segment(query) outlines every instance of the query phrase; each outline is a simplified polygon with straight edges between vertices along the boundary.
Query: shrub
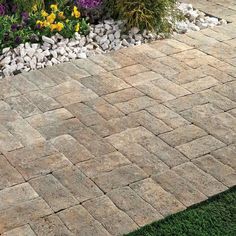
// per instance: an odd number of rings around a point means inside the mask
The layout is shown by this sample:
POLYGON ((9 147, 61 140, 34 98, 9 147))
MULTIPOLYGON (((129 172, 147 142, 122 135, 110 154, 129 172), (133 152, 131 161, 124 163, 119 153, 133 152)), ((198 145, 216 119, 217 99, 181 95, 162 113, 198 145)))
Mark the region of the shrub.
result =
POLYGON ((135 26, 141 29, 156 30, 160 32, 169 33, 172 27, 172 23, 178 18, 180 17, 180 13, 176 9, 176 0, 134 0, 136 1, 130 0, 116 0, 117 12, 121 18, 127 20, 128 27, 132 27, 135 26))

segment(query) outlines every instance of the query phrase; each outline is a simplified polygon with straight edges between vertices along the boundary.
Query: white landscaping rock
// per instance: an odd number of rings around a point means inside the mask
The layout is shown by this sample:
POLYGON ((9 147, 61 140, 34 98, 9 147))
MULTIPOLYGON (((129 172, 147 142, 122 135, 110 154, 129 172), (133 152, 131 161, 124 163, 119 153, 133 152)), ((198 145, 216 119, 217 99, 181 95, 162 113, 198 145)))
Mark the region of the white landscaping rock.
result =
POLYGON ((53 39, 45 36, 42 36, 42 40, 46 43, 50 44, 54 44, 55 43, 53 39))

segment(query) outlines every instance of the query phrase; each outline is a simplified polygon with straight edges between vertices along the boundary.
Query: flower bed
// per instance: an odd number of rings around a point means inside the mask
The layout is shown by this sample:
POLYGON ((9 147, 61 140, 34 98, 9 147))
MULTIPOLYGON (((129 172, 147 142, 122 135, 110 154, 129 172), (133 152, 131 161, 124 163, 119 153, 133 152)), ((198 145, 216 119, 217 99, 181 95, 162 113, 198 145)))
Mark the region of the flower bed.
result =
POLYGON ((27 1, 21 0, 3 0, 0 4, 0 23, 1 27, 0 36, 0 79, 4 77, 22 72, 41 68, 78 58, 85 58, 96 53, 102 53, 122 48, 141 44, 155 39, 162 38, 174 33, 184 33, 190 30, 197 30, 225 23, 225 21, 212 17, 207 16, 203 13, 194 9, 191 4, 179 4, 174 0, 138 0, 136 1, 128 0, 54 0, 53 2, 40 0, 31 0, 27 1))

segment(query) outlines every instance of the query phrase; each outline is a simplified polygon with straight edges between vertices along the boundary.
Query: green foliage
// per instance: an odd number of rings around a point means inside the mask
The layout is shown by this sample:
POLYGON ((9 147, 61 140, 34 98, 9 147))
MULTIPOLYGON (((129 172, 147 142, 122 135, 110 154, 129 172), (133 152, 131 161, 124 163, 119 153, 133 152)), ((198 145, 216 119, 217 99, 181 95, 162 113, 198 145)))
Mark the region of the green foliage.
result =
POLYGON ((0 34, 0 49, 11 46, 16 45, 20 43, 29 42, 33 40, 34 39, 38 38, 37 34, 34 30, 29 27, 21 27, 18 29, 14 31, 12 29, 12 25, 17 25, 19 21, 19 16, 0 16, 0 23, 1 27, 0 34))
POLYGON ((6 47, 14 47, 21 43, 30 42, 40 41, 42 35, 50 37, 56 33, 60 34, 66 38, 72 38, 75 32, 79 32, 82 34, 87 34, 89 29, 88 24, 85 19, 81 17, 78 9, 68 5, 60 8, 54 5, 54 6, 48 7, 48 11, 43 10, 42 12, 40 8, 34 8, 31 13, 15 14, 11 16, 7 15, 3 16, 0 16, 0 23, 1 27, 0 34, 0 50, 6 47))
POLYGON ((236 235, 236 187, 234 187, 230 190, 216 196, 204 202, 190 208, 182 212, 169 216, 161 221, 155 222, 127 235, 128 236, 195 236, 232 236, 236 235))
POLYGON ((116 10, 121 18, 127 20, 128 27, 132 27, 135 26, 141 29, 145 29, 154 30, 159 32, 170 33, 172 28, 172 24, 179 16, 180 18, 180 13, 176 9, 176 0, 134 0, 136 1, 130 0, 117 0, 116 3, 117 8, 116 10))

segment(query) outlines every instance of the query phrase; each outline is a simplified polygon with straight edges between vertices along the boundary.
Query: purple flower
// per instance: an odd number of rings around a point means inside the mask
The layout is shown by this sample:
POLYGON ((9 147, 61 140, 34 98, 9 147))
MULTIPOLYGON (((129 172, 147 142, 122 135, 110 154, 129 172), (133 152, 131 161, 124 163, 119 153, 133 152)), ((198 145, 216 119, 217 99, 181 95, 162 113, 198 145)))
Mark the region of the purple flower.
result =
POLYGON ((16 44, 20 44, 21 42, 21 38, 18 36, 16 36, 15 41, 16 44))
POLYGON ((11 26, 11 30, 14 32, 18 30, 18 25, 16 24, 12 24, 11 26))
POLYGON ((98 7, 102 2, 102 0, 76 0, 76 3, 83 8, 90 9, 92 9, 98 7))
POLYGON ((6 7, 2 4, 0 4, 0 14, 1 16, 5 15, 6 11, 6 7))
POLYGON ((29 21, 29 13, 27 12, 23 12, 22 15, 22 21, 27 24, 29 21))

